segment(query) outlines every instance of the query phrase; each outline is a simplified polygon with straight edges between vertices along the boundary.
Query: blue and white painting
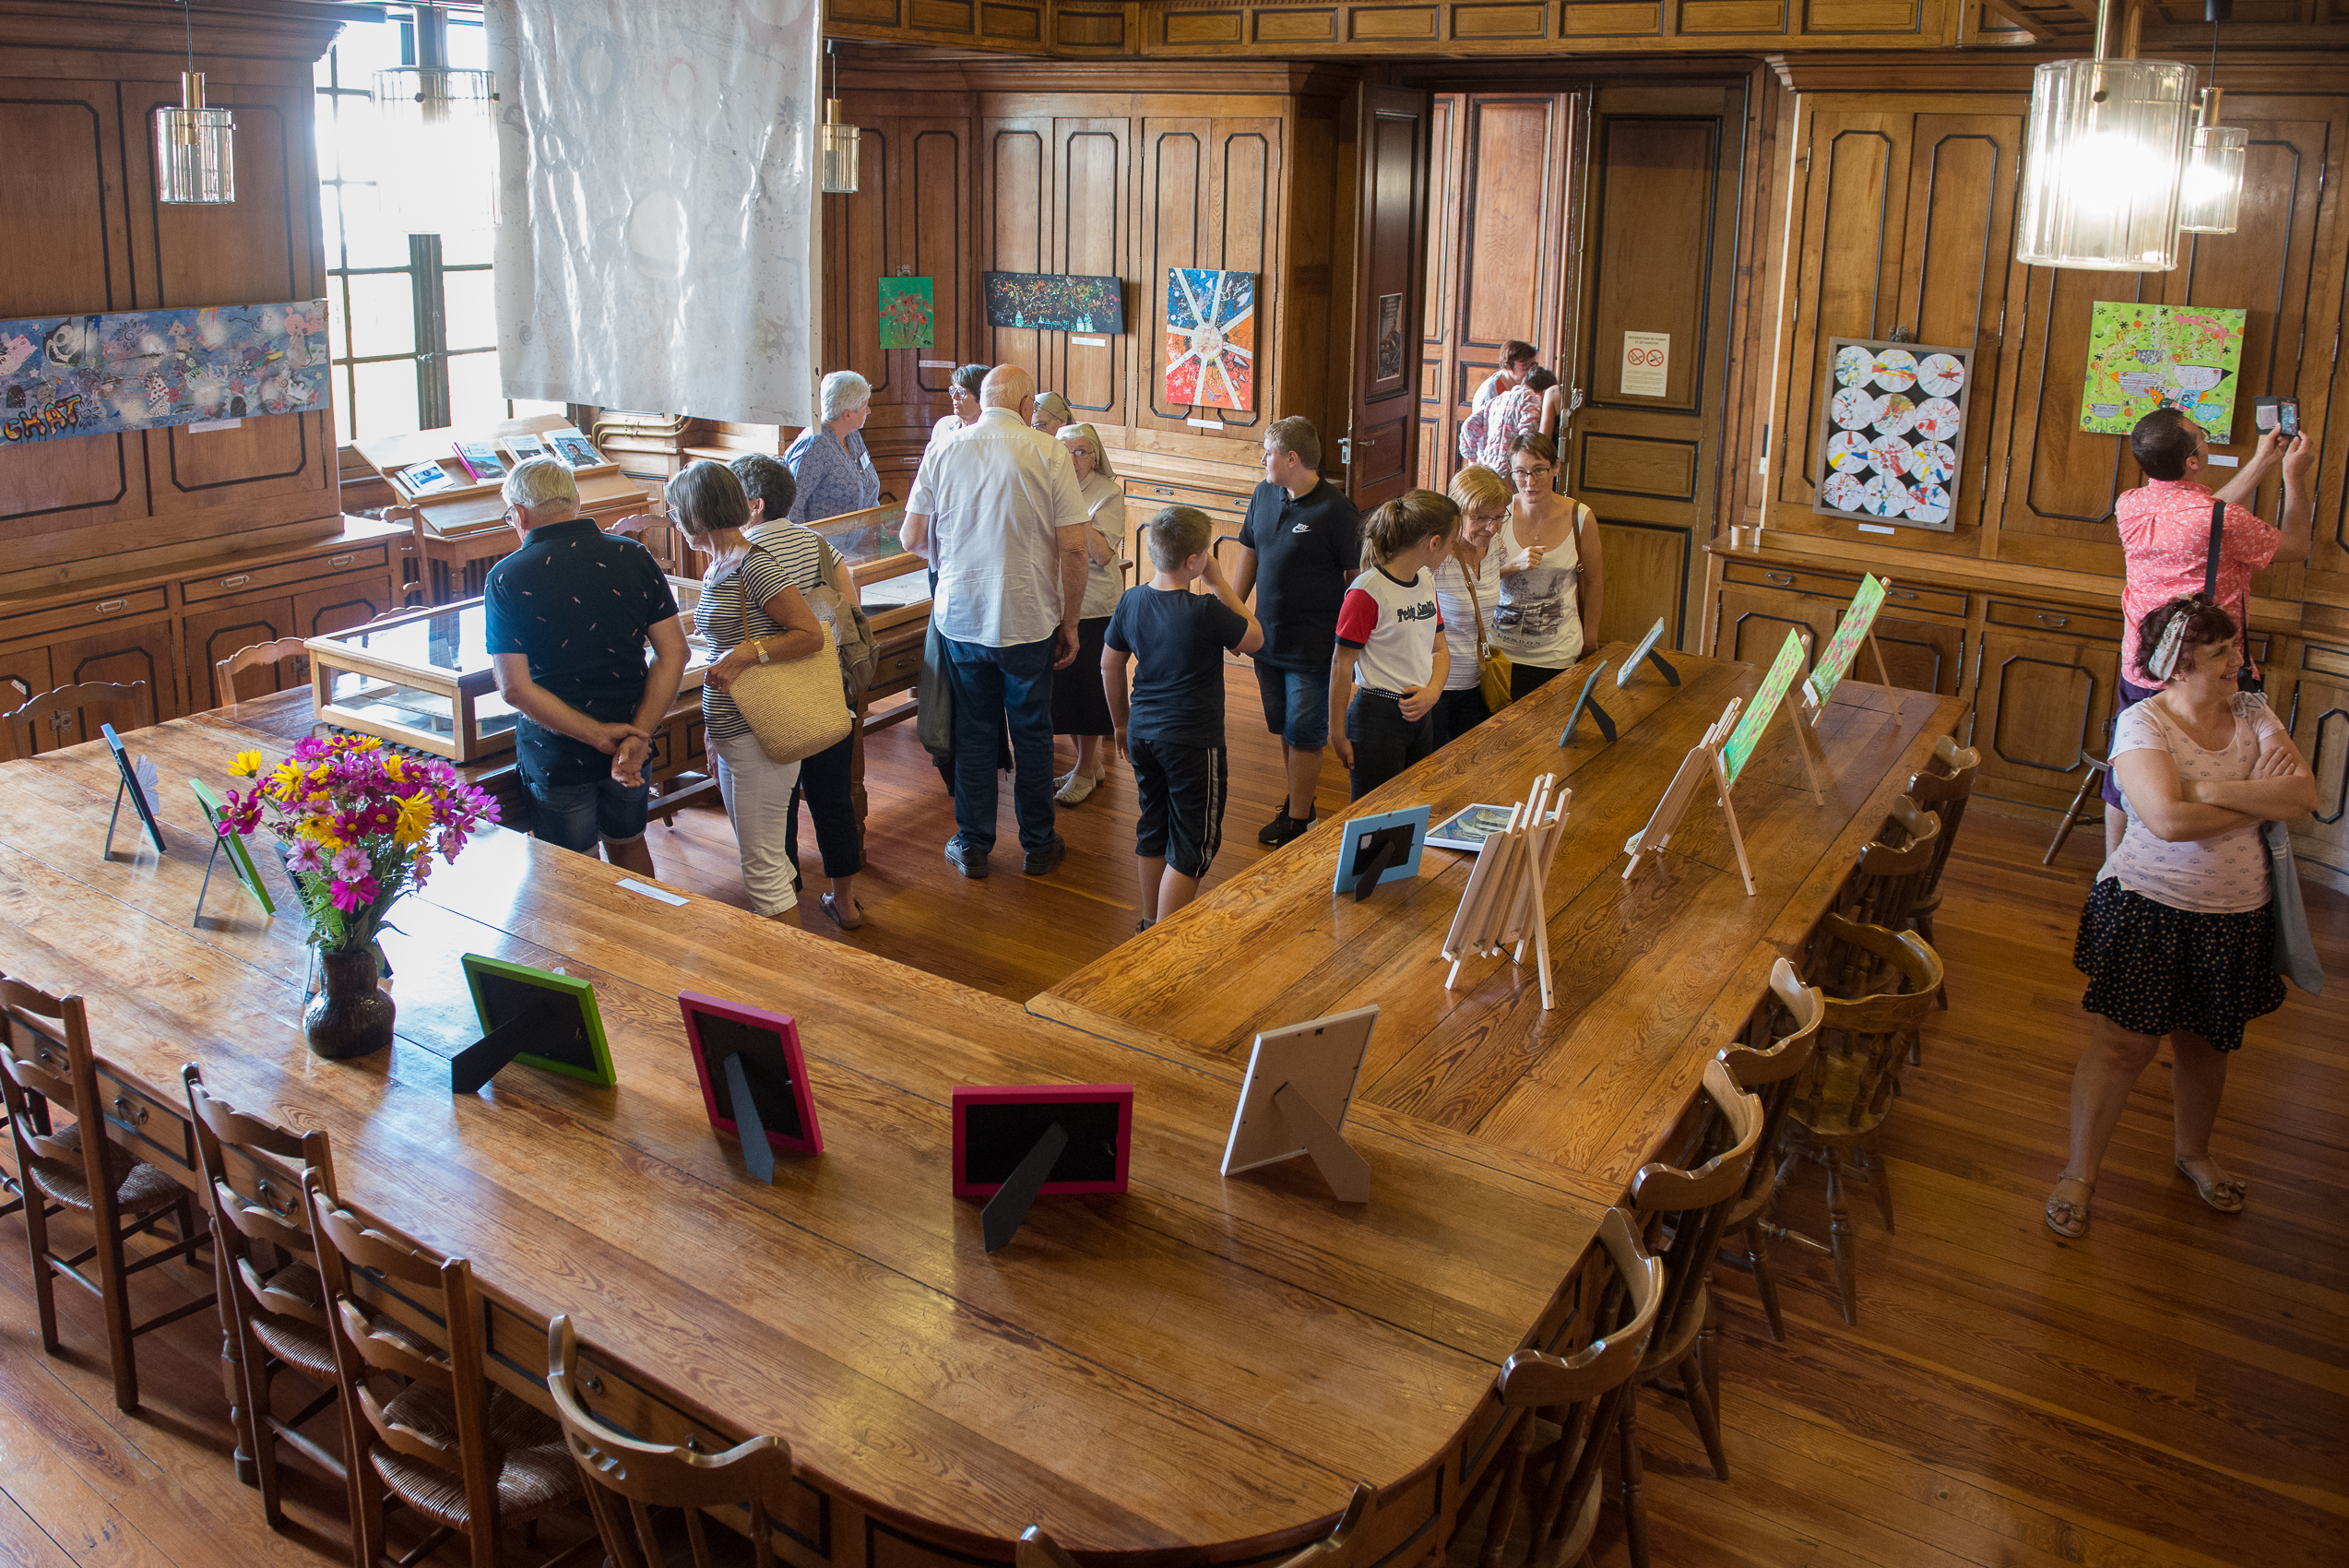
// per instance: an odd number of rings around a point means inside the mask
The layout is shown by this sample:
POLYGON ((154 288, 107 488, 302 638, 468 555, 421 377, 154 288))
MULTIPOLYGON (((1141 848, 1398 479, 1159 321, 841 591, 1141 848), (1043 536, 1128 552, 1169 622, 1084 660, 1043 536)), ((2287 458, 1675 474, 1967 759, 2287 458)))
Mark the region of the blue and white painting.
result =
POLYGON ((323 410, 330 406, 327 303, 314 302, 167 309, 0 322, 0 445, 255 416, 323 410))

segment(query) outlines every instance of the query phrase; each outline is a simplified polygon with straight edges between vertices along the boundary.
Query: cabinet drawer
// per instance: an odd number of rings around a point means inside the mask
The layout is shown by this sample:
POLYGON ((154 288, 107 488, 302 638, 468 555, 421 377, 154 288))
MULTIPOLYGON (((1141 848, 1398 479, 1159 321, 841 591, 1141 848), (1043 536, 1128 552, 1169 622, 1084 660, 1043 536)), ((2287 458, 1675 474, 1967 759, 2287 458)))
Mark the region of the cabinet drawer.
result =
POLYGON ((2349 679, 2349 650, 2311 643, 2304 646, 2300 669, 2309 673, 2331 676, 2339 679, 2349 679))
MULTIPOLYGON (((1859 576, 1797 567, 1776 567, 1762 564, 1731 560, 1723 564, 1722 576, 1726 583, 1823 596, 1848 601, 1859 586, 1859 576)), ((1887 607, 1908 612, 1921 612, 1963 618, 1969 611, 1969 596, 1962 591, 1928 587, 1904 587, 1896 581, 1887 589, 1887 607)))
POLYGON ((115 1138, 134 1154, 186 1184, 196 1185, 196 1155, 191 1126, 182 1114, 129 1084, 101 1061, 97 1065, 97 1077, 103 1112, 115 1138))
POLYGON ((922 640, 915 640, 900 647, 884 650, 877 659, 872 684, 878 686, 888 682, 909 679, 917 675, 921 666, 923 648, 922 640))
POLYGON ((183 580, 180 586, 183 602, 195 603, 305 581, 347 571, 386 569, 390 559, 387 542, 377 542, 302 559, 183 580))
POLYGON ((1963 592, 1943 588, 1925 587, 1904 587, 1894 581, 1886 590, 1886 610, 1908 613, 1919 612, 1962 618, 1967 614, 1970 607, 1970 596, 1963 592))
POLYGON ((1129 480, 1125 485, 1128 501, 1157 505, 1192 505, 1210 512, 1226 512, 1244 517, 1250 498, 1248 493, 1153 481, 1129 480))
POLYGON ((160 586, 53 605, 0 619, 0 642, 79 629, 138 615, 162 612, 167 607, 166 590, 160 586))
POLYGON ((2122 635, 2122 619, 2116 613, 2070 607, 1992 600, 1987 608, 1987 621, 1992 624, 2016 627, 2036 632, 2102 638, 2118 642, 2122 635))

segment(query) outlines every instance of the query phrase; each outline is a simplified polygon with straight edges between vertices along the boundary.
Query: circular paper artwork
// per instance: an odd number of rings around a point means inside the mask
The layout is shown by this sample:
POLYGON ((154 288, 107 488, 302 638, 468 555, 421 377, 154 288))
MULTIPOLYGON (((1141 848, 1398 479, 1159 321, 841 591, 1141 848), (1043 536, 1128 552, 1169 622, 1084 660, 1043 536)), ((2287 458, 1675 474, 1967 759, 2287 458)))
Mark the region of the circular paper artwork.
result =
POLYGON ((1857 345, 1847 344, 1837 351, 1834 373, 1838 385, 1848 387, 1861 385, 1874 374, 1874 358, 1868 350, 1857 345))
POLYGON ((1820 497, 1824 504, 1837 510, 1847 512, 1863 510, 1864 497, 1862 483, 1850 473, 1839 472, 1829 475, 1821 487, 1820 497))
POLYGON ((1938 441, 1927 440, 1916 443, 1909 451, 1906 459, 1906 472, 1919 481, 1937 485, 1946 483, 1955 471, 1956 454, 1950 445, 1938 441))
POLYGON ((1830 438, 1827 449, 1827 460, 1831 469, 1839 473, 1855 473, 1865 470, 1870 464, 1870 439, 1865 432, 1845 430, 1839 431, 1830 438))
POLYGON ((1879 474, 1866 482, 1862 489, 1862 500, 1865 510, 1877 517, 1891 517, 1903 515, 1910 505, 1907 488, 1895 476, 1879 474))
POLYGON ((1907 390, 1917 380, 1917 361, 1908 350, 1898 348, 1888 348, 1876 354, 1872 362, 1872 374, 1876 385, 1890 391, 1899 392, 1907 390))
POLYGON ((1877 422, 1880 399, 1860 386, 1845 386, 1834 394, 1830 404, 1831 415, 1838 426, 1845 430, 1862 430, 1877 422))
POLYGON ((1874 468, 1883 474, 1897 476, 1905 469, 1911 449, 1909 442, 1895 434, 1878 435, 1870 445, 1870 457, 1874 468))
POLYGON ((1947 489, 1938 483, 1919 483, 1908 491, 1904 509, 1907 517, 1917 522, 1937 525, 1948 519, 1951 509, 1951 499, 1947 489))
POLYGON ((1874 428, 1880 434, 1896 436, 1907 434, 1916 422, 1917 405, 1904 394, 1891 393, 1879 399, 1874 428))
POLYGON ((1916 408, 1912 425, 1917 434, 1934 442, 1947 442, 1958 433, 1961 416, 1957 404, 1946 398, 1936 397, 1929 398, 1916 408))
POLYGON ((1928 354, 1918 364, 1916 379, 1918 388, 1930 397, 1947 398, 1953 395, 1963 386, 1965 373, 1963 363, 1954 356, 1945 353, 1928 354))

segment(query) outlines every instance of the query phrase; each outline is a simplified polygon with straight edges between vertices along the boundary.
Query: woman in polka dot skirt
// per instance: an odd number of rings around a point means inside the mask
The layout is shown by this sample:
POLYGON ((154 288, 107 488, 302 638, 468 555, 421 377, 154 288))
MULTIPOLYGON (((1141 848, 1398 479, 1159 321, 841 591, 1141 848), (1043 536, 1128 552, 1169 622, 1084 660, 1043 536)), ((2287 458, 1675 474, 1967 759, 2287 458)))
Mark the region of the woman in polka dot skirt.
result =
POLYGON ((2160 604, 2139 623, 2139 675, 2179 620, 2182 643, 2165 688, 2122 713, 2116 725, 2111 759, 2128 816, 2122 842, 2103 867, 2081 918, 2073 962, 2091 979, 2082 1005, 2100 1021, 2072 1078, 2070 1161, 2046 1205, 2046 1224, 2060 1237, 2086 1234, 2091 1192, 2130 1091, 2166 1035, 2172 1039, 2176 1167, 2212 1208, 2230 1214, 2244 1208, 2244 1186, 2212 1158, 2208 1143, 2223 1094, 2227 1054, 2240 1046, 2246 1023, 2282 1005, 2284 982, 2274 969, 2270 875, 2259 824, 2306 814, 2317 805, 2314 775, 2261 696, 2235 689, 2239 658, 2232 617, 2199 594, 2160 604))

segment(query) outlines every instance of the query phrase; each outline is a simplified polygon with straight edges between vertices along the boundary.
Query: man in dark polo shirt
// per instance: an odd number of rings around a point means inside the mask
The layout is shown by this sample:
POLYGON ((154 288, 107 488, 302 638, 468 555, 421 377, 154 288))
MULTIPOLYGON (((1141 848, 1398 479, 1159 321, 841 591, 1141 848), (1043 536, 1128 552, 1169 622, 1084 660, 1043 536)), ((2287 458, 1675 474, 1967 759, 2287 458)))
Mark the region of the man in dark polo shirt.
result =
POLYGON ((1260 842, 1279 846, 1301 835, 1310 826, 1328 731, 1328 684, 1339 611, 1347 587, 1361 569, 1361 519, 1352 501, 1320 475, 1321 444, 1312 424, 1300 417, 1273 421, 1263 441, 1265 482, 1255 487, 1240 537, 1241 550, 1232 586, 1243 604, 1254 591, 1264 640, 1254 659, 1268 731, 1281 736, 1287 792, 1281 812, 1258 833, 1260 842))
POLYGON ((534 802, 534 834, 540 839, 593 855, 599 838, 611 863, 648 876, 656 871, 644 837, 649 792, 641 771, 678 688, 688 653, 673 595, 655 558, 634 539, 604 533, 593 519, 577 517, 578 494, 569 469, 552 458, 517 464, 503 487, 508 517, 523 539, 522 547, 492 568, 485 584, 486 639, 501 693, 518 714, 516 729, 518 767, 534 802))

